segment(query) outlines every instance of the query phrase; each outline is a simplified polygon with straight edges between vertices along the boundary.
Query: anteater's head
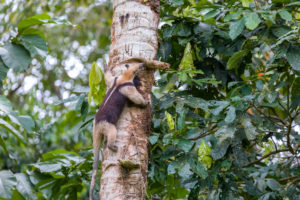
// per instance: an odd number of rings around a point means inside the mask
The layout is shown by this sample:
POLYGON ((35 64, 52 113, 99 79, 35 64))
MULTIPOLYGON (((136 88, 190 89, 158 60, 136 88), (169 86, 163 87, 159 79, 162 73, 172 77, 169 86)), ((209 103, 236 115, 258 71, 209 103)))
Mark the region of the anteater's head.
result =
POLYGON ((126 64, 127 69, 120 77, 118 81, 118 85, 126 82, 132 82, 134 78, 137 74, 139 72, 145 69, 145 65, 147 64, 143 63, 133 63, 131 64, 126 64))

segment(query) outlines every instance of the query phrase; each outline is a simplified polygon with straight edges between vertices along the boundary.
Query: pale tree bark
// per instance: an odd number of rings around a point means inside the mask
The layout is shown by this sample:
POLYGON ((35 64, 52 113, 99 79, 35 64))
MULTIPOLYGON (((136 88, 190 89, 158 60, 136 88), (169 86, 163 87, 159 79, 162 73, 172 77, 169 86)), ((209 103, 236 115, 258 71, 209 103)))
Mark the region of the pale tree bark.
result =
MULTIPOLYGON (((150 105, 145 108, 140 108, 133 106, 126 106, 122 113, 117 125, 118 133, 116 143, 118 150, 116 153, 111 151, 104 146, 103 151, 101 175, 100 200, 112 200, 145 199, 146 184, 148 165, 148 138, 150 130, 152 105, 150 105), (126 159, 138 164, 134 169, 128 170, 121 166, 120 161, 126 161, 126 159)), ((114 12, 111 30, 112 42, 109 57, 109 66, 115 76, 122 74, 126 68, 122 62, 134 57, 152 60, 156 58, 158 45, 157 36, 157 29, 159 21, 159 0, 137 0, 133 1, 119 0, 113 0, 113 6, 114 12)), ((138 74, 142 84, 139 88, 140 93, 144 96, 145 99, 149 100, 154 79, 153 70, 149 69, 138 74)))

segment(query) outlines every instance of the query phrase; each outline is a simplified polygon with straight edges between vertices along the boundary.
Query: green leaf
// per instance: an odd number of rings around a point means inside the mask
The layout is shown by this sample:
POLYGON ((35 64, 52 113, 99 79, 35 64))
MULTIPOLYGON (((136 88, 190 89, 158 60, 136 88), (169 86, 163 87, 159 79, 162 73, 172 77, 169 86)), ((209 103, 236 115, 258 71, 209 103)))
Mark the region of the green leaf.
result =
POLYGON ((21 36, 28 35, 37 35, 41 36, 45 41, 45 36, 44 34, 41 30, 33 28, 29 28, 25 29, 23 32, 22 30, 21 36))
POLYGON ((79 96, 73 96, 62 100, 56 101, 55 100, 54 105, 58 105, 64 103, 72 102, 77 100, 81 97, 79 96))
POLYGON ((35 199, 35 195, 33 193, 33 189, 31 185, 31 183, 27 175, 23 173, 16 173, 15 176, 17 180, 17 185, 16 187, 19 192, 25 197, 28 199, 35 199))
POLYGON ((231 142, 230 143, 230 139, 227 139, 222 142, 223 143, 217 144, 217 145, 213 150, 212 148, 211 155, 214 160, 217 160, 223 157, 226 153, 229 146, 231 142))
POLYGON ((215 107, 216 105, 216 108, 212 110, 211 111, 212 114, 216 116, 220 114, 220 112, 224 110, 230 103, 227 101, 213 101, 212 105, 215 107))
POLYGON ((81 108, 86 96, 84 95, 80 95, 80 96, 77 102, 75 107, 75 111, 78 112, 81 108))
POLYGON ((292 15, 286 10, 280 10, 279 13, 280 17, 285 20, 287 21, 291 21, 292 19, 292 15))
POLYGON ((177 128, 178 130, 182 130, 183 129, 185 125, 186 114, 187 113, 184 112, 180 113, 180 114, 177 120, 177 128))
POLYGON ((300 5, 300 4, 299 0, 298 2, 293 2, 286 5, 287 6, 289 6, 300 5))
POLYGON ((244 117, 241 119, 241 123, 245 131, 246 137, 247 135, 248 140, 254 140, 256 138, 257 134, 256 129, 251 122, 251 119, 248 117, 244 117))
POLYGON ((85 119, 88 113, 89 105, 87 100, 84 100, 81 107, 81 115, 84 122, 85 120, 85 119))
POLYGON ((1 136, 0 137, 0 147, 1 145, 4 150, 7 155, 9 152, 7 150, 6 144, 5 143, 1 136))
POLYGON ((106 92, 106 86, 104 78, 104 75, 102 71, 95 62, 94 62, 91 67, 90 73, 89 76, 89 84, 90 88, 89 92, 88 101, 90 103, 92 97, 96 105, 99 105, 102 101, 105 96, 106 92))
POLYGON ((47 22, 50 23, 60 24, 71 25, 76 27, 80 27, 75 25, 74 25, 69 21, 65 19, 60 17, 61 18, 55 17, 53 18, 52 18, 47 22))
POLYGON ((32 60, 29 53, 28 52, 23 46, 15 44, 7 43, 5 46, 1 47, 0 48, 0 55, 3 61, 7 67, 14 69, 14 71, 23 71, 28 67, 32 60))
POLYGON ((14 189, 12 195, 11 200, 26 200, 24 197, 18 190, 14 189))
POLYGON ((150 138, 149 136, 149 140, 152 145, 156 144, 159 138, 159 134, 155 133, 151 133, 150 138))
POLYGON ((243 57, 248 53, 248 50, 243 50, 238 52, 237 52, 233 54, 230 58, 227 63, 227 69, 230 70, 237 68, 238 68, 241 62, 243 57))
POLYGON ((257 13, 249 13, 244 16, 245 22, 246 27, 250 30, 253 30, 260 24, 261 20, 258 15, 257 13))
POLYGON ((293 101, 292 100, 291 107, 292 109, 296 109, 298 105, 299 107, 300 103, 300 95, 298 95, 298 97, 297 95, 293 101))
POLYGON ((41 162, 33 164, 31 165, 40 170, 40 172, 45 173, 54 172, 60 170, 63 166, 63 164, 61 163, 54 163, 50 162, 46 161, 48 162, 41 162))
POLYGON ((198 161, 204 165, 206 169, 209 169, 211 167, 212 163, 212 158, 210 157, 211 149, 205 142, 205 140, 202 140, 202 141, 198 149, 198 161))
POLYGON ((193 158, 191 158, 190 160, 189 158, 189 163, 191 168, 193 172, 197 174, 197 175, 203 179, 206 179, 208 177, 208 173, 205 167, 199 162, 197 162, 197 160, 193 158))
POLYGON ((232 40, 236 39, 243 31, 244 30, 245 22, 244 18, 241 18, 241 19, 234 22, 230 23, 230 28, 229 26, 230 32, 229 30, 229 35, 232 40))
POLYGON ((0 126, 4 127, 6 129, 14 135, 18 140, 20 142, 24 144, 25 140, 23 136, 12 126, 7 122, 2 119, 0 119, 0 126))
POLYGON ((33 120, 30 116, 26 115, 22 115, 24 116, 17 116, 17 118, 21 125, 25 128, 27 132, 32 132, 32 130, 35 126, 35 124, 33 120))
POLYGON ((0 96, 0 110, 7 114, 11 112, 12 111, 12 107, 10 101, 5 97, 1 95, 0 96))
POLYGON ((175 126, 175 123, 171 114, 166 111, 165 113, 165 117, 167 118, 168 125, 170 130, 174 130, 175 126))
POLYGON ((281 188, 280 189, 280 184, 274 179, 269 178, 265 180, 267 181, 266 182, 267 184, 270 189, 279 191, 281 188))
POLYGON ((16 186, 17 182, 15 177, 13 173, 11 171, 7 170, 4 170, 0 171, 0 197, 7 198, 5 199, 10 199, 12 194, 12 189, 16 186))
POLYGON ((203 19, 206 20, 210 18, 212 18, 219 14, 220 12, 217 8, 216 10, 212 10, 207 13, 203 16, 203 19))
POLYGON ((187 161, 182 168, 178 171, 178 174, 182 177, 187 177, 193 174, 193 173, 190 169, 190 165, 187 161))
POLYGON ((190 150, 193 146, 194 145, 194 141, 183 139, 179 139, 179 141, 177 145, 177 146, 185 152, 186 152, 186 153, 190 151, 190 150))
POLYGON ((300 71, 300 45, 296 45, 298 46, 290 46, 290 48, 288 50, 287 55, 287 59, 289 63, 294 70, 300 71))
POLYGON ((48 48, 45 40, 39 35, 22 35, 24 36, 20 36, 21 44, 29 51, 32 56, 37 55, 41 55, 39 56, 45 57, 46 56, 48 52, 48 48))
POLYGON ((188 43, 185 48, 183 57, 179 66, 180 70, 186 69, 189 68, 194 68, 193 57, 192 48, 191 50, 191 45, 192 44, 188 43))
POLYGON ((169 1, 172 5, 177 6, 182 6, 184 4, 184 0, 171 0, 169 1))
POLYGON ((227 112, 227 114, 225 120, 226 123, 232 123, 236 117, 235 108, 234 106, 230 106, 227 112))
POLYGON ((241 0, 243 7, 249 7, 249 4, 253 2, 253 0, 241 0))
POLYGON ((174 31, 173 35, 174 34, 175 34, 181 37, 187 37, 191 35, 191 30, 190 26, 189 26, 184 23, 178 23, 180 24, 176 24, 174 31))
POLYGON ((25 30, 24 29, 28 28, 35 25, 47 23, 50 18, 51 17, 47 14, 41 14, 37 15, 24 19, 23 20, 19 22, 18 27, 18 32, 21 33, 25 30))
POLYGON ((0 58, 0 87, 3 87, 1 85, 3 80, 6 78, 8 70, 10 70, 8 68, 4 63, 1 57, 0 58))

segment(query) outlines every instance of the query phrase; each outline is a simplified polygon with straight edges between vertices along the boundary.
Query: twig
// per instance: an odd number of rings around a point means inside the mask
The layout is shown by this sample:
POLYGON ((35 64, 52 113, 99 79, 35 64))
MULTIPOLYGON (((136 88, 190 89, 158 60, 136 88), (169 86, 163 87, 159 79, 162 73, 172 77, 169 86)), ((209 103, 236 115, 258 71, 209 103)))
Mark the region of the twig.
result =
POLYGON ((287 144, 289 151, 293 154, 294 154, 294 150, 291 145, 290 139, 290 135, 292 128, 293 117, 292 119, 291 117, 290 122, 288 126, 287 139, 287 144))
POLYGON ((275 147, 275 150, 278 151, 277 145, 276 144, 271 135, 271 139, 275 147))
MULTIPOLYGON (((202 134, 193 138, 189 138, 189 140, 197 140, 204 137, 209 135, 212 134, 210 131, 207 131, 202 134)), ((212 131, 213 133, 213 130, 212 131)))
POLYGON ((290 176, 292 177, 288 177, 279 179, 279 181, 287 181, 295 179, 299 179, 298 178, 297 176, 290 176))
POLYGON ((269 153, 259 159, 256 160, 242 166, 243 167, 247 167, 257 163, 266 158, 267 158, 272 155, 275 154, 282 152, 291 151, 288 149, 280 149, 282 150, 277 150, 269 153))
MULTIPOLYGON (((283 108, 286 113, 287 113, 290 118, 292 118, 292 115, 291 117, 290 113, 288 109, 290 108, 287 109, 282 105, 279 99, 277 100, 281 108, 282 107, 283 108)), ((274 112, 278 115, 276 111, 274 112)), ((288 99, 289 99, 289 98, 288 97, 288 99)))
MULTIPOLYGON (((271 119, 273 118, 270 116, 268 116, 257 107, 252 103, 250 103, 258 112, 269 120, 275 124, 279 126, 283 126, 279 124, 275 121, 271 119)), ((283 125, 286 125, 284 122, 283 125)))

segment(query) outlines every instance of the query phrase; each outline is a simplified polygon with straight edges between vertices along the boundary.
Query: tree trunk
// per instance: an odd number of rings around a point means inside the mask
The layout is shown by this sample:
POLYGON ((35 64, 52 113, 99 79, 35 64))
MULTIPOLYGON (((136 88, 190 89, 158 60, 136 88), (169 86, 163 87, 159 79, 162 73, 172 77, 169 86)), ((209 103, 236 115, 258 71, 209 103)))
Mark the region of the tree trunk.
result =
MULTIPOLYGON (((122 113, 117 125, 118 132, 116 143, 119 150, 115 153, 104 147, 102 162, 102 169, 100 195, 101 200, 145 199, 148 164, 148 140, 151 124, 151 118, 152 106, 150 105, 146 108, 140 108, 133 106, 126 106, 122 113), (121 166, 119 161, 125 160, 130 160, 139 164, 135 169, 127 170, 121 166)), ((151 60, 155 59, 158 46, 157 37, 157 30, 159 19, 159 0, 139 1, 113 0, 113 6, 114 12, 111 30, 112 42, 109 57, 109 66, 115 76, 122 74, 126 69, 124 65, 119 63, 133 57, 142 58, 151 60)), ((138 74, 142 84, 138 89, 145 99, 151 98, 150 94, 154 80, 153 71, 148 69, 138 74)))

